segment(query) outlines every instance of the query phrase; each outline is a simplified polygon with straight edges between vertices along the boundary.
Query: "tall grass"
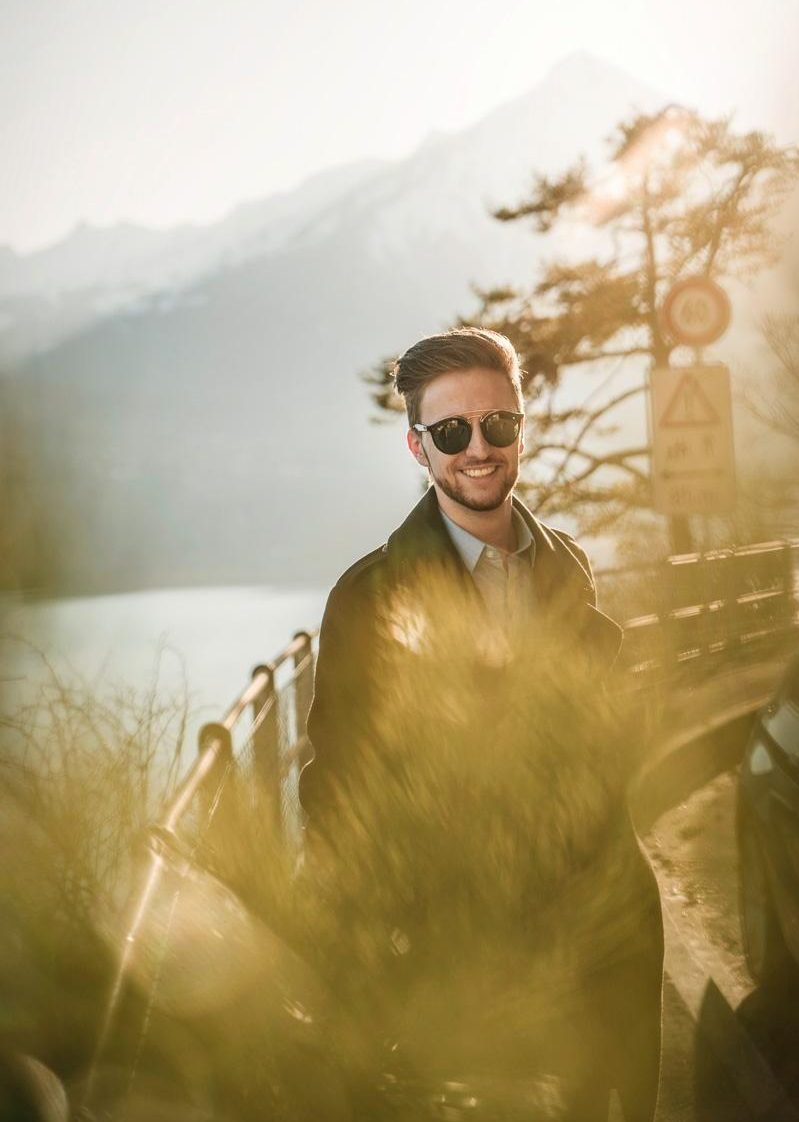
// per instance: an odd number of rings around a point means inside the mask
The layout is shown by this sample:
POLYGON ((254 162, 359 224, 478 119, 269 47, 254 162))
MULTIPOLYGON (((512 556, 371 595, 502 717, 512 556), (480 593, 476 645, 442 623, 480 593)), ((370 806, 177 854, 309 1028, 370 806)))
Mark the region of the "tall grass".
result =
POLYGON ((1 1032, 6 1047, 34 1054, 66 1076, 82 1064, 94 1036, 115 956, 106 936, 131 884, 132 854, 159 802, 176 783, 188 714, 188 693, 166 697, 159 683, 165 650, 157 651, 150 683, 138 691, 126 685, 92 685, 53 666, 42 653, 36 684, 26 683, 26 699, 15 702, 7 691, 0 723, 0 891, 4 921, 0 926, 0 974, 4 999, 1 1032))
POLYGON ((358 691, 336 702, 346 710, 347 743, 337 745, 335 772, 327 784, 328 798, 309 827, 304 866, 295 877, 278 855, 266 816, 250 815, 254 833, 241 845, 248 795, 226 819, 238 841, 232 868, 254 911, 284 935, 322 981, 335 1006, 367 1044, 365 1057, 342 1028, 352 1068, 393 1063, 420 1079, 463 1079, 476 1070, 511 1077, 568 1077, 574 1084, 589 1083, 619 1040, 602 1025, 603 1014, 630 1027, 633 1053, 640 1039, 642 1080, 657 1066, 660 924, 655 886, 636 844, 626 805, 626 785, 646 749, 644 723, 611 689, 603 656, 575 632, 573 612, 557 624, 539 618, 515 634, 493 626, 439 574, 427 572, 423 581, 376 608, 375 637, 358 691), (596 996, 609 982, 624 991, 614 1012, 596 996), (381 1046, 387 1039, 397 1046, 388 1059, 381 1046))
MULTIPOLYGON (((349 698, 350 736, 300 863, 282 845, 272 797, 238 766, 217 777, 189 822, 185 850, 166 859, 130 958, 130 984, 140 1001, 120 1010, 117 1041, 101 1074, 101 1100, 124 1105, 124 1118, 181 1117, 178 1100, 224 1118, 350 1118, 353 1087, 374 1086, 386 1061, 423 1078, 460 1079, 479 1069, 515 1076, 559 1072, 585 1082, 598 1061, 597 1009, 590 996, 595 979, 657 947, 657 926, 650 889, 629 825, 624 790, 640 749, 641 723, 599 682, 608 669, 573 632, 537 621, 515 634, 493 626, 433 571, 418 586, 376 607, 369 706, 361 689, 349 698), (113 1075, 121 1056, 138 1081, 113 1075)), ((124 895, 140 874, 132 855, 157 809, 174 786, 186 724, 186 698, 160 699, 157 668, 145 692, 120 689, 101 697, 79 683, 63 681, 51 668, 38 702, 4 718, 3 890, 12 919, 3 989, 13 995, 4 1027, 6 1039, 74 1076, 91 1054, 101 1006, 125 944, 124 895)), ((361 1107, 361 1116, 375 1118, 374 1103, 361 1107)))

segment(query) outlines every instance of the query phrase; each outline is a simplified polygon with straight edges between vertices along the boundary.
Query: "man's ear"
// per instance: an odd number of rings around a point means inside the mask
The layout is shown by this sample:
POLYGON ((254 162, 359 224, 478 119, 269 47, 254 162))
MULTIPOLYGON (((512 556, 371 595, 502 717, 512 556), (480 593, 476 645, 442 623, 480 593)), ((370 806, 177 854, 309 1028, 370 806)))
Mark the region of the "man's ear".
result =
POLYGON ((519 453, 520 457, 524 451, 524 447, 525 417, 523 417, 521 423, 520 435, 519 448, 519 453))
POLYGON ((419 464, 426 468, 429 466, 426 454, 423 447, 420 433, 413 429, 409 428, 406 435, 407 444, 411 453, 419 464))

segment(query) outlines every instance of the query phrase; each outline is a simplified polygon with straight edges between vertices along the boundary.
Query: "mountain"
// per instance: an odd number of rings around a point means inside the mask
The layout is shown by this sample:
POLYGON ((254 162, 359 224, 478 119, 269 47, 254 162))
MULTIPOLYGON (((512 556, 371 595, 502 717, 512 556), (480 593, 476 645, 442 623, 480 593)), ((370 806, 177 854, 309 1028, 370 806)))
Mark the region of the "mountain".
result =
POLYGON ((80 232, 27 265, 27 290, 7 288, 1 310, 7 319, 14 301, 51 302, 34 355, 18 325, 15 345, 7 345, 3 391, 11 515, 6 522, 15 579, 32 586, 88 591, 172 584, 331 581, 351 558, 377 544, 401 517, 421 485, 397 427, 371 424, 368 391, 356 375, 472 308, 471 286, 531 280, 547 247, 546 238, 492 219, 489 208, 522 198, 534 174, 557 172, 581 154, 600 157, 605 138, 632 109, 654 110, 665 100, 618 70, 586 55, 569 57, 533 89, 461 132, 433 135, 405 160, 338 169, 292 192, 238 210, 220 225, 156 233, 129 228, 80 232), (89 307, 82 322, 66 327, 62 307, 79 298, 89 307), (106 274, 98 267, 108 245, 106 274))
POLYGON ((7 367, 31 352, 42 351, 114 313, 134 307, 163 291, 185 288, 203 277, 251 255, 276 249, 314 217, 382 165, 380 160, 358 162, 316 173, 292 192, 282 192, 262 201, 240 204, 221 222, 208 227, 187 225, 165 230, 148 229, 128 222, 105 228, 83 224, 55 245, 28 255, 19 255, 7 247, 0 247, 0 364, 7 367))

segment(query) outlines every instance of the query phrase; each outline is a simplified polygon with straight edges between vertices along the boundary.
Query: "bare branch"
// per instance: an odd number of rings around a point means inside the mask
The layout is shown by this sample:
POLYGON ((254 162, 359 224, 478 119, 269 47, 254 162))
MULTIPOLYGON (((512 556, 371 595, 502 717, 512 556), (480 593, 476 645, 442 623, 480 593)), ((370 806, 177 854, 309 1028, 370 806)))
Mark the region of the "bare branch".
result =
POLYGON ((591 412, 572 441, 568 452, 558 470, 554 480, 556 484, 563 478, 573 455, 577 452, 585 438, 596 423, 604 416, 625 401, 644 393, 646 386, 640 385, 624 391, 616 395, 591 412))

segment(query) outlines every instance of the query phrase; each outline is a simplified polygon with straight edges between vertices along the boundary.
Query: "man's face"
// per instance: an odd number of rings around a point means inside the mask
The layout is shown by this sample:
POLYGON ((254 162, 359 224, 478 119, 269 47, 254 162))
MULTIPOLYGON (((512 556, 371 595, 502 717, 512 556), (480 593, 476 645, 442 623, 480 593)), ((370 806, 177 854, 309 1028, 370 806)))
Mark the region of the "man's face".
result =
POLYGON ((479 415, 494 410, 520 411, 512 385, 499 371, 478 367, 462 371, 448 372, 435 377, 425 389, 422 397, 419 420, 428 426, 447 417, 467 415, 472 427, 471 442, 465 450, 450 456, 439 451, 433 443, 431 435, 410 429, 407 435, 408 446, 418 462, 429 469, 436 490, 462 506, 475 511, 495 510, 506 500, 517 480, 519 472, 519 455, 523 448, 522 436, 509 446, 501 449, 486 443, 478 422, 479 415))

